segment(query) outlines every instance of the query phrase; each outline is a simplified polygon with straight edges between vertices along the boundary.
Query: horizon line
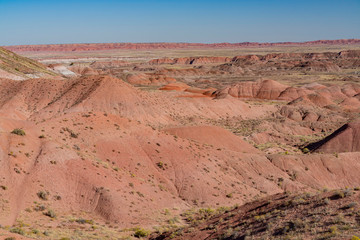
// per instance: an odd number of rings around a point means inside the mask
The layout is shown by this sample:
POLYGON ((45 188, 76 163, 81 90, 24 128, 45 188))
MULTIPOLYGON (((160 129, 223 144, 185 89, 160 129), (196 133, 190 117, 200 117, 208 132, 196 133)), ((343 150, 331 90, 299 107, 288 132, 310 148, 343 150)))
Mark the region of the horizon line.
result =
POLYGON ((83 44, 87 45, 94 44, 190 44, 207 45, 211 45, 220 44, 227 45, 248 44, 288 44, 295 43, 299 44, 310 43, 315 43, 325 41, 333 42, 340 41, 355 41, 360 43, 360 39, 358 38, 346 38, 342 39, 324 39, 305 41, 287 41, 281 42, 283 41, 277 42, 253 42, 249 41, 239 42, 213 42, 209 43, 199 42, 91 42, 84 42, 62 43, 53 43, 33 44, 29 44, 7 45, 3 45, 0 47, 8 47, 29 46, 36 46, 57 45, 62 45, 83 44))

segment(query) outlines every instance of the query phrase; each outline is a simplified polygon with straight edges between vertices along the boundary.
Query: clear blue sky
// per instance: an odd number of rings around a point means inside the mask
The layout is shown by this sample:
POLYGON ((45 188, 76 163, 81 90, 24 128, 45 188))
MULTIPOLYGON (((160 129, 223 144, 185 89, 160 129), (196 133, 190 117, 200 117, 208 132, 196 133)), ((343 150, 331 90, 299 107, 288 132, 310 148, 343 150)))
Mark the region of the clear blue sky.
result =
POLYGON ((0 45, 63 43, 139 42, 242 42, 246 41, 267 42, 300 41, 327 39, 360 38, 360 0, 230 0, 117 0, 70 0, 57 1, 53 0, 42 1, 8 0, 0 0, 0 45))

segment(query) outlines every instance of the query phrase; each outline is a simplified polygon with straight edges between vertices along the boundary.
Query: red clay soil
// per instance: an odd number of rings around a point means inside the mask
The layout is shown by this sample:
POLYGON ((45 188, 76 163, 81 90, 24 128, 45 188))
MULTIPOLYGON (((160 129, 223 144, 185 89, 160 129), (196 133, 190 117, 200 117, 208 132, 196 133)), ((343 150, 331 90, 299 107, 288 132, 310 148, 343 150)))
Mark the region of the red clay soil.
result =
MULTIPOLYGON (((5 211, 0 214, 0 224, 13 224, 17 218, 44 221, 48 218, 40 213, 26 212, 26 208, 34 209, 34 201, 39 201, 38 191, 49 191, 49 200, 45 201, 59 215, 78 214, 83 211, 100 221, 110 221, 124 227, 142 224, 154 224, 153 217, 165 208, 187 209, 191 206, 229 205, 288 190, 312 190, 321 188, 325 183, 330 187, 352 186, 360 182, 359 173, 359 154, 339 155, 340 162, 333 156, 324 156, 328 163, 305 156, 297 156, 299 160, 288 166, 289 160, 284 160, 282 164, 265 156, 238 137, 218 127, 200 127, 178 128, 179 122, 192 117, 192 124, 199 124, 206 118, 215 120, 225 116, 233 117, 240 116, 255 118, 276 109, 272 106, 250 107, 236 98, 218 100, 206 99, 176 98, 176 92, 143 92, 119 79, 107 76, 92 76, 64 81, 39 79, 23 81, 2 80, 0 95, 1 119, 0 134, 1 184, 7 188, 1 194, 8 202, 3 204, 5 211), (24 137, 9 132, 16 128, 22 128, 27 133, 24 137), (163 132, 151 126, 175 126, 163 132), (338 167, 329 173, 327 169, 335 163, 338 167), (133 212, 133 201, 140 212, 133 212), (278 185, 277 178, 283 178, 282 185, 278 185), (299 177, 292 181, 294 170, 299 177), (313 181, 309 182, 309 176, 314 176, 313 181), (232 198, 225 197, 232 192, 232 198), (341 176, 343 182, 337 180, 341 176)), ((286 156, 279 155, 280 161, 286 156)))
POLYGON ((149 238, 152 240, 185 239, 230 239, 228 240, 254 239, 356 239, 360 236, 359 213, 359 203, 360 197, 359 188, 354 189, 345 189, 317 194, 313 195, 308 193, 295 195, 282 194, 278 194, 247 204, 226 209, 204 209, 198 212, 194 211, 185 213, 183 217, 190 225, 163 233, 155 233, 149 238))
POLYGON ((161 87, 162 88, 158 88, 161 90, 168 91, 185 91, 185 90, 190 88, 191 87, 187 85, 187 84, 179 82, 175 83, 171 83, 161 87))
POLYGON ((210 88, 204 89, 193 87, 191 87, 184 83, 180 82, 175 82, 177 83, 171 83, 163 86, 159 88, 159 90, 168 91, 176 91, 180 92, 193 93, 192 95, 186 94, 188 95, 181 95, 181 97, 211 97, 212 95, 216 90, 215 88, 210 88))
POLYGON ((255 148, 251 145, 235 135, 228 131, 222 128, 214 126, 194 126, 190 127, 186 127, 174 128, 166 129, 165 131, 175 136, 188 139, 194 140, 202 144, 212 145, 217 148, 225 148, 234 151, 246 153, 260 153, 260 151, 255 148))
POLYGON ((284 90, 290 87, 279 83, 273 80, 260 80, 256 82, 241 82, 234 85, 215 92, 213 96, 228 94, 234 97, 243 98, 247 98, 270 99, 277 99, 284 90))
POLYGON ((128 82, 134 85, 156 85, 154 86, 162 85, 170 83, 176 82, 176 79, 167 76, 162 74, 151 73, 139 73, 141 74, 129 75, 127 78, 127 82, 128 82))
POLYGON ((358 120, 344 125, 338 129, 333 133, 320 141, 311 144, 306 147, 311 151, 328 153, 351 152, 360 152, 360 121, 358 120))
MULTIPOLYGON (((356 108, 349 108, 359 99, 360 87, 356 84, 332 85, 311 84, 301 87, 291 87, 272 80, 262 80, 255 82, 242 82, 220 90, 196 88, 179 81, 167 84, 160 89, 170 91, 160 91, 151 87, 138 88, 116 77, 100 73, 96 75, 69 78, 65 80, 45 79, 31 79, 23 81, 0 79, 0 216, 0 225, 9 227, 0 230, 0 237, 5 230, 18 227, 26 230, 25 235, 35 237, 31 230, 35 228, 41 230, 51 229, 49 237, 41 233, 39 237, 59 240, 59 231, 67 231, 66 238, 78 233, 79 225, 73 226, 73 219, 90 219, 97 223, 87 233, 95 234, 96 238, 118 238, 119 229, 111 236, 96 229, 102 226, 125 228, 140 226, 150 229, 167 223, 182 212, 194 208, 220 207, 246 203, 270 195, 287 192, 316 192, 324 188, 334 189, 360 186, 360 159, 358 122, 350 123, 335 136, 320 146, 325 148, 329 143, 329 154, 302 154, 296 144, 307 138, 316 139, 337 128, 350 119, 359 117, 356 108), (263 148, 270 144, 277 144, 267 152, 263 148), (48 216, 49 209, 55 212, 57 217, 48 216), (288 148, 295 149, 289 155, 288 148)), ((165 70, 161 73, 137 75, 137 84, 165 84, 170 73, 192 76, 205 72, 203 68, 187 69, 165 70), (141 82, 142 75, 146 80, 141 82)), ((308 56, 308 58, 339 58, 330 54, 308 56)), ((258 56, 246 57, 244 61, 262 61, 258 56)), ((349 58, 355 54, 350 52, 341 56, 349 58)))
POLYGON ((78 74, 81 76, 88 76, 95 75, 99 75, 99 72, 94 69, 90 67, 78 65, 73 66, 69 67, 69 70, 78 74))
POLYGON ((297 106, 312 105, 322 107, 323 107, 335 104, 329 97, 316 93, 310 93, 312 94, 305 95, 298 98, 289 103, 291 105, 299 105, 297 106))
POLYGON ((358 94, 353 97, 348 98, 344 100, 344 101, 340 103, 340 106, 345 110, 343 111, 356 112, 360 112, 360 94, 358 94))
POLYGON ((360 85, 354 83, 342 85, 344 86, 335 85, 325 86, 316 84, 300 87, 291 87, 279 83, 273 80, 260 80, 252 82, 248 81, 235 84, 213 92, 212 96, 216 98, 221 98, 227 95, 239 98, 252 99, 260 99, 277 100, 290 101, 289 105, 296 105, 303 106, 307 105, 312 106, 324 107, 332 105, 336 105, 337 101, 340 105, 350 111, 358 111, 360 106, 356 95, 360 93, 360 85))
POLYGON ((280 94, 277 99, 280 100, 286 100, 284 101, 294 100, 300 97, 307 95, 311 93, 313 93, 314 92, 305 88, 288 87, 283 91, 280 94))

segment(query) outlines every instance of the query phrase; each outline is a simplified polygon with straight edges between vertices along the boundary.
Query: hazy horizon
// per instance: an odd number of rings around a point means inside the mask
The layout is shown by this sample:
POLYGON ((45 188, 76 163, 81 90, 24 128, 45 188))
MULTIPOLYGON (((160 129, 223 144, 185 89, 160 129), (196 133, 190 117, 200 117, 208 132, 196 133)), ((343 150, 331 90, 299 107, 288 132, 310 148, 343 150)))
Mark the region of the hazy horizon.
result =
POLYGON ((88 43, 206 43, 273 42, 298 42, 322 40, 351 39, 360 39, 360 1, 354 0, 338 1, 334 0, 304 1, 299 2, 285 1, 267 1, 263 0, 247 1, 236 0, 219 1, 211 0, 207 1, 201 0, 194 2, 187 0, 181 2, 160 0, 152 1, 138 0, 134 1, 124 0, 86 1, 82 0, 74 1, 65 0, 60 2, 39 0, 35 1, 13 0, 0 0, 0 46, 17 45, 88 43))
POLYGON ((189 44, 221 44, 226 43, 230 44, 245 43, 255 43, 264 44, 269 43, 273 44, 280 43, 288 43, 286 42, 293 43, 300 43, 307 42, 320 41, 325 40, 323 41, 343 40, 360 40, 360 38, 352 38, 350 39, 320 39, 305 41, 287 41, 267 42, 254 42, 256 41, 250 42, 207 42, 209 43, 201 42, 77 42, 59 43, 55 43, 27 44, 6 45, 2 45, 5 46, 17 46, 26 45, 24 46, 33 45, 52 45, 73 44, 110 44, 114 43, 127 44, 156 44, 160 43, 171 44, 184 44, 182 43, 189 44))

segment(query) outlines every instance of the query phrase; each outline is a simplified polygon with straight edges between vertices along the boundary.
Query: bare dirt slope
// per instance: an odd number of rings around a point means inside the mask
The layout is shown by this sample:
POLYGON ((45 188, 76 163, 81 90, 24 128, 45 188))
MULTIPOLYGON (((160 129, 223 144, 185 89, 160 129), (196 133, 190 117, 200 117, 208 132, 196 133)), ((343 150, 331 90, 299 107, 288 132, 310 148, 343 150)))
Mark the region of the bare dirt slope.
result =
MULTIPOLYGON (((159 92, 158 96, 140 91, 119 79, 106 76, 91 76, 65 82, 56 80, 31 80, 13 83, 17 85, 6 89, 16 89, 11 99, 2 97, 1 144, 2 174, 1 185, 7 189, 1 191, 4 199, 3 208, 8 209, 1 214, 1 220, 4 225, 15 224, 20 219, 25 222, 31 221, 39 228, 45 229, 55 223, 62 224, 61 216, 66 219, 77 216, 113 222, 122 227, 130 227, 136 225, 152 225, 156 218, 167 220, 160 213, 166 208, 176 208, 180 211, 193 206, 219 206, 245 202, 259 197, 284 191, 311 191, 325 187, 338 188, 357 185, 360 181, 357 174, 360 169, 358 153, 320 156, 266 156, 240 138, 218 127, 205 126, 193 127, 173 127, 187 117, 198 118, 198 126, 205 118, 218 119, 225 114, 230 117, 235 115, 259 116, 261 108, 252 108, 237 99, 217 99, 218 109, 210 98, 203 99, 178 97, 170 92, 159 92), (59 217, 50 223, 46 223, 48 210, 54 211, 59 217), (10 132, 18 127, 27 134, 23 137, 10 132), (44 215, 37 211, 39 203, 45 205, 44 215), (168 126, 165 131, 154 127, 168 126), (24 209, 33 209, 30 213, 24 209)), ((3 81, 8 86, 12 85, 7 81, 3 81)))
POLYGON ((22 80, 31 78, 42 77, 54 77, 58 75, 51 71, 44 65, 31 59, 23 57, 12 52, 4 48, 0 47, 0 78, 6 78, 16 80, 22 80))
MULTIPOLYGON (((1 234, 6 231, 9 236, 15 233, 31 238, 48 239, 74 238, 79 239, 114 239, 138 236, 140 230, 135 228, 140 226, 148 231, 173 228, 187 223, 180 215, 189 209, 210 208, 245 204, 271 195, 287 192, 305 192, 314 193, 323 189, 357 188, 360 184, 360 153, 356 147, 357 141, 356 124, 348 122, 357 121, 360 108, 356 104, 360 89, 355 80, 348 80, 340 84, 318 83, 292 85, 266 78, 255 81, 242 81, 217 88, 207 88, 194 84, 194 74, 203 74, 224 63, 199 59, 199 65, 189 71, 182 67, 158 69, 147 63, 141 64, 114 63, 103 61, 99 64, 63 64, 78 74, 64 79, 36 78, 20 81, 0 78, 0 214, 1 234), (328 141, 329 147, 338 149, 335 155, 331 150, 327 153, 304 151, 309 143, 318 142, 346 123, 350 123, 339 140, 328 141), (171 72, 175 75, 181 73, 189 80, 183 81, 177 77, 171 78, 157 70, 171 72), (339 144, 350 137, 354 140, 351 147, 339 144)), ((245 57, 246 61, 234 61, 234 68, 247 66, 247 61, 257 61, 255 57, 245 57)), ((357 60, 358 55, 348 52, 343 54, 350 63, 357 60)), ((347 65, 339 70, 346 76, 355 74, 347 65)), ((316 56, 316 62, 321 58, 331 59, 331 54, 316 56)), ((224 75, 231 76, 236 73, 229 71, 224 75)), ((280 58, 292 58, 287 55, 280 58)), ((277 59, 277 54, 270 59, 277 59)))

